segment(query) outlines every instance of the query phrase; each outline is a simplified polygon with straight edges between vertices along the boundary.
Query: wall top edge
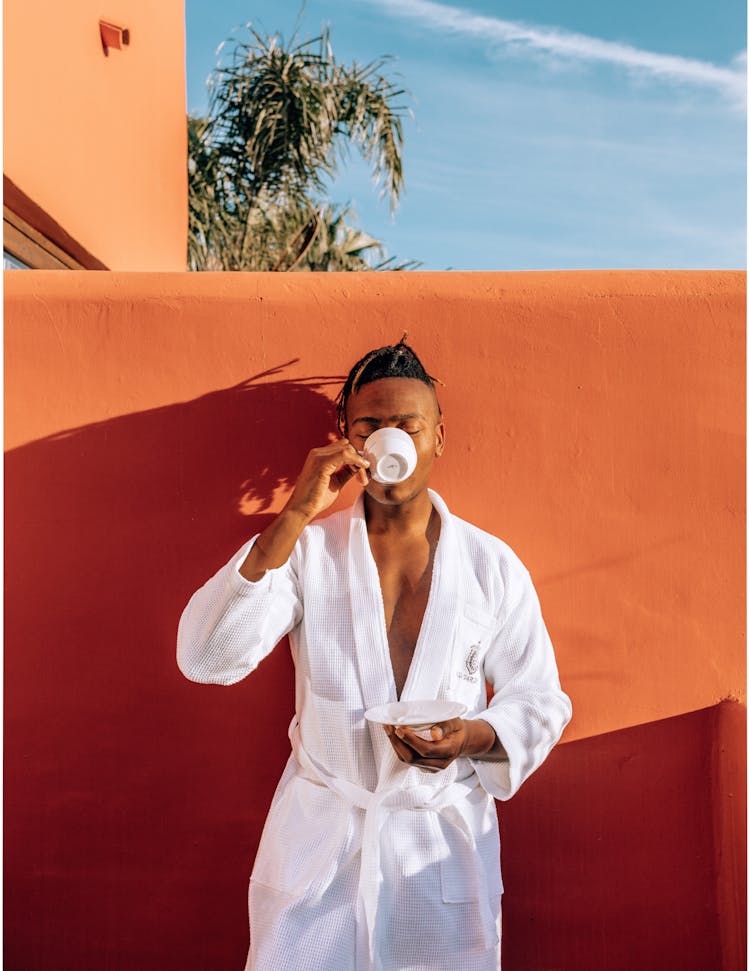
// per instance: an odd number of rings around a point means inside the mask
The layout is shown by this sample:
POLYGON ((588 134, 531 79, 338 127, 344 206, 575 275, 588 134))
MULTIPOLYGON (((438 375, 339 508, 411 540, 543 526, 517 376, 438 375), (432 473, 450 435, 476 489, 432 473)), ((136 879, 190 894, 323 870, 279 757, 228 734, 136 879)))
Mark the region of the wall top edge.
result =
POLYGON ((409 299, 439 296, 449 299, 483 299, 495 295, 547 293, 552 292, 589 297, 683 295, 712 293, 744 294, 746 275, 745 270, 611 270, 386 272, 368 273, 305 273, 287 274, 257 273, 135 272, 101 271, 14 270, 4 272, 5 299, 30 296, 68 299, 107 299, 111 300, 188 298, 211 299, 307 299, 313 290, 316 294, 371 299, 397 296, 409 299))

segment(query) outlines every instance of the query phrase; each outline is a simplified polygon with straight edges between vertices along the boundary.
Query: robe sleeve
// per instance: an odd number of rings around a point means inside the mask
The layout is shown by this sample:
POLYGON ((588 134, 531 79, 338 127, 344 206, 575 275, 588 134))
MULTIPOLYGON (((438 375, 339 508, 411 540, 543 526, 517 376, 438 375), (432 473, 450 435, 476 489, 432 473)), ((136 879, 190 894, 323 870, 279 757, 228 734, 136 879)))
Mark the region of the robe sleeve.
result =
POLYGON ((177 639, 177 663, 181 672, 191 681, 224 685, 234 684, 252 672, 282 638, 298 624, 302 616, 302 605, 298 580, 298 545, 284 566, 269 570, 257 581, 248 581, 239 572, 239 568, 256 540, 257 535, 249 541, 212 577, 192 595, 180 618, 177 639))
POLYGON ((544 760, 570 720, 572 711, 570 699, 561 689, 553 648, 542 617, 539 601, 528 572, 519 561, 512 569, 506 583, 506 590, 497 633, 492 642, 484 662, 485 678, 493 686, 494 694, 488 708, 475 716, 487 721, 494 729, 508 756, 507 760, 494 762, 471 759, 484 789, 499 800, 508 800, 544 760))

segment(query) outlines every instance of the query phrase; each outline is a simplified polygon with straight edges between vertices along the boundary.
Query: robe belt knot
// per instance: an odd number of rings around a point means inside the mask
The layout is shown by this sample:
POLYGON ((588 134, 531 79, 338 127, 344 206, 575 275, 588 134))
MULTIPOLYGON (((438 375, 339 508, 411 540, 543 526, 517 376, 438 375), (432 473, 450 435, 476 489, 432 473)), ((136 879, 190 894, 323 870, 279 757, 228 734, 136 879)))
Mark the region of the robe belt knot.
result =
MULTIPOLYGON (((438 812, 459 831, 472 849, 477 850, 471 826, 462 811, 464 801, 480 784, 476 773, 464 781, 455 781, 444 786, 423 784, 406 788, 388 788, 372 791, 339 777, 332 776, 309 755, 301 742, 298 722, 295 717, 290 725, 289 734, 294 755, 300 766, 311 780, 326 786, 348 804, 364 811, 358 901, 357 935, 367 955, 367 969, 378 967, 374 946, 374 934, 379 895, 382 882, 380 834, 386 812, 401 810, 432 811, 438 812)), ((490 948, 495 942, 495 919, 490 908, 486 885, 478 901, 481 913, 485 947, 490 948)))

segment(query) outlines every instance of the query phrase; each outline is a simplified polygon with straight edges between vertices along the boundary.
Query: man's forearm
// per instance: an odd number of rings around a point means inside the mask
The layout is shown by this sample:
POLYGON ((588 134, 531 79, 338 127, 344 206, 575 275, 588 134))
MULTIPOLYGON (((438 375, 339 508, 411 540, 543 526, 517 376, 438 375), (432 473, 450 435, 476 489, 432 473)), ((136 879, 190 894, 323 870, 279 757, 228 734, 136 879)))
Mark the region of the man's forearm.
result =
POLYGON ((278 568, 287 562, 299 537, 309 520, 304 514, 296 510, 285 508, 260 535, 240 567, 239 572, 244 578, 252 582, 257 582, 267 570, 278 568))

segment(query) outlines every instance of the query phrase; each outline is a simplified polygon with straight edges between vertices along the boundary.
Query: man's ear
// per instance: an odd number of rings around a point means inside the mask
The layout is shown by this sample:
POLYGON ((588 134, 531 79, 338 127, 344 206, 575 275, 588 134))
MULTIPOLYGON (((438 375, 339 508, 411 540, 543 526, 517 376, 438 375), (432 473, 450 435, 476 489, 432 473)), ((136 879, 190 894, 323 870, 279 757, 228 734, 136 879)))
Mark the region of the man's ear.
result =
POLYGON ((436 427, 435 432, 436 441, 435 448, 435 455, 438 457, 442 455, 445 445, 445 427, 444 420, 442 417, 436 427))

